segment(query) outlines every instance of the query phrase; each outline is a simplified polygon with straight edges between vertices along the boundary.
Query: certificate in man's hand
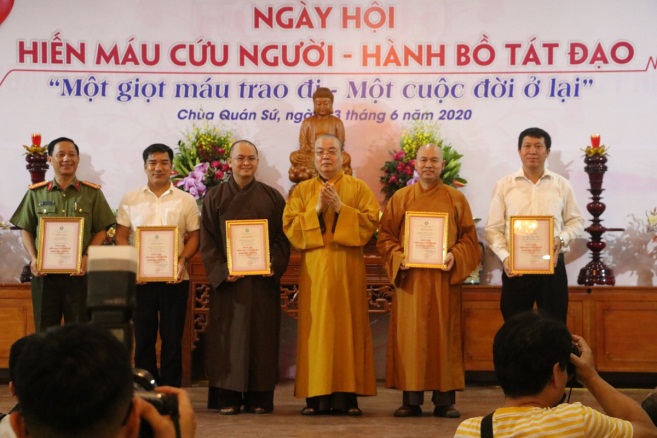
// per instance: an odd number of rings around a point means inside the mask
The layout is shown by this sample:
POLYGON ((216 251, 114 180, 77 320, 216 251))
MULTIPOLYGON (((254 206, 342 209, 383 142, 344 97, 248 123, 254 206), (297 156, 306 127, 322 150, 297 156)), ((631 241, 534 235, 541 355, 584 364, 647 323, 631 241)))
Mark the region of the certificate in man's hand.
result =
POLYGON ((227 257, 228 268, 230 276, 265 275, 271 275, 269 246, 268 223, 267 219, 255 219, 253 220, 232 220, 226 221, 226 235, 227 257))
POLYGON ((554 274, 553 245, 553 216, 512 216, 510 220, 510 268, 513 274, 554 274))
POLYGON ((428 268, 438 269, 447 267, 445 263, 448 226, 448 213, 425 212, 407 211, 405 215, 405 230, 404 249, 405 263, 406 267, 428 268))
POLYGON ((82 244, 84 225, 84 218, 80 217, 41 217, 39 223, 39 240, 37 252, 37 270, 42 273, 66 273, 70 274, 79 273, 81 268, 82 248, 82 244))
POLYGON ((138 254, 138 267, 137 282, 173 282, 177 280, 178 260, 178 247, 179 243, 177 226, 143 226, 136 229, 135 241, 138 254))

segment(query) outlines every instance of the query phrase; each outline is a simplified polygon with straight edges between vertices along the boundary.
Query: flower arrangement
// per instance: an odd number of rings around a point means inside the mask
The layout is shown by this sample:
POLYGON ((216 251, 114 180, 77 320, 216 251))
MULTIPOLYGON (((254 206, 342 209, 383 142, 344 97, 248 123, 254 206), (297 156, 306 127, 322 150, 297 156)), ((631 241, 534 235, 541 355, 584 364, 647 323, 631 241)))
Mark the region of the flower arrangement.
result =
POLYGON ((23 148, 26 150, 25 155, 45 155, 47 152, 47 146, 41 146, 41 134, 35 134, 37 133, 31 135, 32 142, 31 146, 23 145, 23 148))
POLYGON ((456 187, 464 187, 468 182, 459 175, 461 165, 460 158, 464 157, 455 150, 441 138, 438 125, 421 121, 415 123, 408 129, 403 131, 400 143, 400 150, 390 151, 392 160, 386 161, 382 168, 383 174, 379 179, 383 186, 381 190, 388 200, 396 191, 408 185, 412 185, 418 181, 419 177, 415 171, 415 157, 418 149, 431 142, 442 148, 445 165, 441 173, 441 180, 446 184, 456 187))
POLYGON ((231 171, 227 161, 230 151, 230 147, 233 142, 233 132, 216 125, 207 122, 199 125, 195 124, 184 134, 184 138, 178 142, 178 150, 174 156, 172 180, 175 185, 185 191, 189 192, 200 203, 209 188, 227 181, 231 175, 231 171))
POLYGON ((586 147, 584 150, 586 156, 590 157, 598 155, 599 156, 606 156, 609 148, 604 145, 600 144, 600 134, 592 134, 591 137, 591 145, 586 147))

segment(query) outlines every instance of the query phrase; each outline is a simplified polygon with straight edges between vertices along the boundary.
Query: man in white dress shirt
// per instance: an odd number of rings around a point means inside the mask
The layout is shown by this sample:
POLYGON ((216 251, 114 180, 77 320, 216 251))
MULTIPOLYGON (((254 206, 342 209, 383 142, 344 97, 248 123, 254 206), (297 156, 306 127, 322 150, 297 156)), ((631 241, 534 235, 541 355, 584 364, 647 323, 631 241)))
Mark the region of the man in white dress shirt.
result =
POLYGON ((547 132, 539 128, 528 128, 519 135, 518 144, 518 153, 522 163, 522 168, 498 181, 494 190, 485 231, 487 244, 503 263, 501 309, 505 321, 515 314, 527 310, 531 310, 536 302, 539 311, 565 322, 568 308, 568 282, 563 255, 569 248, 569 244, 583 233, 584 221, 574 196, 573 190, 568 180, 546 168, 546 161, 551 151, 551 138, 547 132), (509 225, 511 216, 552 216, 554 220, 554 245, 553 249, 555 264, 554 274, 522 275, 513 274, 510 269, 510 238, 509 225))
POLYGON ((170 180, 173 157, 173 150, 165 144, 152 144, 143 151, 144 169, 148 181, 145 186, 127 193, 121 201, 117 215, 116 244, 121 245, 133 244, 137 227, 146 226, 177 226, 179 243, 176 279, 174 282, 150 282, 138 284, 136 288, 136 306, 134 315, 135 347, 135 367, 144 369, 152 373, 159 385, 181 386, 182 376, 182 338, 186 312, 189 284, 186 266, 188 261, 198 250, 200 238, 199 211, 194 196, 175 187, 170 180), (159 327, 161 341, 160 368, 158 373, 155 346, 159 327))

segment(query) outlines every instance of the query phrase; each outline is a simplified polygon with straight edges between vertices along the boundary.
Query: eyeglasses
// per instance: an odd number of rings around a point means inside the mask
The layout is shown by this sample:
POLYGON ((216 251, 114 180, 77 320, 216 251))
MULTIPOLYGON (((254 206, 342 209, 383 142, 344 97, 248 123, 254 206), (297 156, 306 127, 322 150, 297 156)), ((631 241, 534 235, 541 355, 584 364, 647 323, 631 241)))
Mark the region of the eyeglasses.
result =
POLYGON ((254 156, 244 156, 240 155, 236 157, 231 158, 234 160, 238 163, 243 163, 248 161, 250 163, 254 163, 258 161, 258 157, 254 156))

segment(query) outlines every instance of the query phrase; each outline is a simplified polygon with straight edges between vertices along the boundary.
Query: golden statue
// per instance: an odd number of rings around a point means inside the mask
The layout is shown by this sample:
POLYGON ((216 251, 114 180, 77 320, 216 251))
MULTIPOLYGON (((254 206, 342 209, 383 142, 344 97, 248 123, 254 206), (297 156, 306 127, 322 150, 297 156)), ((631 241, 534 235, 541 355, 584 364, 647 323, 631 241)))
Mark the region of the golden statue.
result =
MULTIPOLYGON (((289 170, 289 178, 292 182, 297 183, 314 177, 317 173, 314 167, 314 161, 313 152, 315 139, 322 134, 332 134, 339 138, 344 146, 345 138, 345 132, 343 122, 337 117, 332 115, 334 97, 330 89, 321 86, 313 94, 314 114, 303 120, 299 135, 299 150, 290 154, 290 161, 292 165, 289 170)), ((350 156, 343 148, 342 159, 344 172, 351 175, 352 171, 350 164, 351 160, 350 156)))

